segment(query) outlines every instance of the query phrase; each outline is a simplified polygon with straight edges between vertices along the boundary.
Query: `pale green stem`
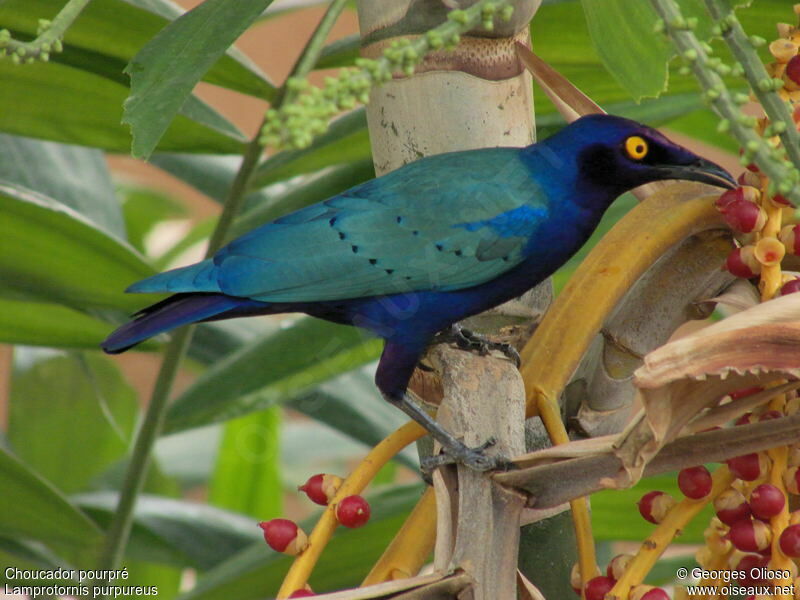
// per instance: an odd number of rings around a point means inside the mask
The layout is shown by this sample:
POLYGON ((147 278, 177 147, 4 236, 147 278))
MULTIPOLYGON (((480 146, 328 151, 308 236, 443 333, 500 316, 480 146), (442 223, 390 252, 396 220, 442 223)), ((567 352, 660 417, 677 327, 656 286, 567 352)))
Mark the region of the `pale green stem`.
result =
POLYGON ((743 114, 721 78, 708 62, 708 56, 704 47, 691 30, 683 25, 687 22, 681 14, 679 6, 672 0, 650 0, 651 4, 665 23, 666 30, 679 53, 690 62, 692 70, 712 108, 729 124, 730 132, 747 152, 752 154, 753 161, 766 176, 779 187, 786 186, 780 191, 797 206, 800 206, 800 186, 796 185, 799 172, 789 163, 775 160, 772 154, 773 150, 752 128, 748 117, 743 114))
POLYGON ((0 48, 6 53, 21 59, 34 59, 40 57, 46 61, 50 51, 61 51, 61 41, 66 31, 91 0, 69 0, 66 4, 43 31, 34 40, 26 42, 8 38, 0 41, 0 48))
POLYGON ((722 26, 723 37, 736 59, 742 66, 751 88, 758 99, 766 114, 772 123, 782 123, 783 130, 779 135, 790 159, 796 168, 800 168, 800 138, 786 102, 772 89, 762 89, 773 82, 749 39, 743 30, 733 11, 720 0, 704 0, 712 18, 722 26))

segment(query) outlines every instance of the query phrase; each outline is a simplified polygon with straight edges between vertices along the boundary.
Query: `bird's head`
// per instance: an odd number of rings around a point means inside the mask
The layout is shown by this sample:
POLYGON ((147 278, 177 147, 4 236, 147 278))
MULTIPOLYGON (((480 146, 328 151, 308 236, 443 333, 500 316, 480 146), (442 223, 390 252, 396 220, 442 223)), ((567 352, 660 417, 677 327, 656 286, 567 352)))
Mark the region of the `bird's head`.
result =
POLYGON ((588 115, 577 120, 547 141, 550 147, 551 140, 560 139, 554 146, 571 147, 575 161, 573 165, 577 184, 613 192, 615 196, 640 185, 656 181, 672 179, 697 181, 724 188, 732 188, 737 185, 731 175, 721 167, 672 142, 656 130, 631 120, 609 115, 588 115))

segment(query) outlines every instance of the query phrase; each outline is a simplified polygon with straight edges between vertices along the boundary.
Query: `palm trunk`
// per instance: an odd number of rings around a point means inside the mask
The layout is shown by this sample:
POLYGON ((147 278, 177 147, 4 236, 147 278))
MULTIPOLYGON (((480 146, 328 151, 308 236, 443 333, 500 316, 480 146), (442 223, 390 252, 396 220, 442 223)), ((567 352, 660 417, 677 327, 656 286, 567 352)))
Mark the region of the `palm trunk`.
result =
MULTIPOLYGON (((530 145, 535 137, 532 83, 516 56, 514 42, 530 43, 528 24, 542 0, 517 0, 511 21, 505 23, 496 18, 493 31, 477 30, 464 37, 455 50, 430 54, 411 77, 399 76, 373 91, 367 114, 376 173, 380 175, 427 155, 482 147, 530 145)), ((516 598, 516 573, 523 499, 494 485, 489 478, 459 469, 439 470, 434 478, 437 495, 438 524, 435 565, 440 570, 462 568, 475 580, 474 598, 516 598)), ((472 445, 494 436, 498 441, 497 450, 509 456, 525 450, 524 413, 524 391, 520 375, 508 361, 481 358, 440 347, 430 357, 440 375, 444 398, 438 414, 445 426, 472 445)), ((363 56, 376 58, 395 38, 421 35, 445 20, 448 8, 463 8, 475 2, 444 0, 358 0, 363 56)), ((526 529, 536 538, 523 543, 523 547, 549 547, 548 560, 563 563, 567 576, 558 581, 544 581, 548 597, 558 598, 569 592, 568 571, 574 559, 574 547, 549 538, 556 536, 563 540, 563 520, 556 516, 526 529)), ((504 313, 517 316, 497 318, 497 312, 482 321, 484 328, 494 329, 518 318, 520 306, 530 318, 543 312, 552 297, 552 287, 548 280, 504 313)), ((519 561, 533 582, 546 566, 535 556, 523 555, 519 561)), ((534 444, 542 445, 541 432, 534 444)))

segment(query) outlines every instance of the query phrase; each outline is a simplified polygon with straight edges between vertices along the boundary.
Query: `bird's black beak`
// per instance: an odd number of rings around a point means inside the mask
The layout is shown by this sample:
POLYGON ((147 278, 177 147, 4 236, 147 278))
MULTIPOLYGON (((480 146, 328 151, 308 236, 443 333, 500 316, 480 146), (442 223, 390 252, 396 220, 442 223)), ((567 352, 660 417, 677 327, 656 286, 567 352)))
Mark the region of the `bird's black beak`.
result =
POLYGON ((737 184, 733 177, 724 169, 718 165, 712 162, 699 157, 696 161, 688 165, 668 165, 658 168, 664 179, 671 179, 696 181, 719 187, 730 189, 737 187, 737 184))

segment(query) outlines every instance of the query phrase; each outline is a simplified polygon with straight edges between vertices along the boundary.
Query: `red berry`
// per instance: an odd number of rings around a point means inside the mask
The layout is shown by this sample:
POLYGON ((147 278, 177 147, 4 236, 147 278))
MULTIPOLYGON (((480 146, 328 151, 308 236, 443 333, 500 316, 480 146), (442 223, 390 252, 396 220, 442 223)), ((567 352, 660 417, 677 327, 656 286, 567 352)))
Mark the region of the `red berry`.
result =
POLYGON ((336 516, 338 521, 343 525, 350 528, 357 528, 366 524, 370 517, 370 506, 364 498, 358 495, 352 495, 341 500, 336 507, 336 516))
POLYGON ((788 206, 793 207, 794 205, 784 196, 780 194, 776 194, 771 197, 771 201, 775 204, 781 206, 788 206))
POLYGON ((639 596, 638 600, 670 600, 669 596, 663 589, 654 587, 654 588, 647 590, 643 595, 639 596))
POLYGON ((661 522, 669 511, 676 503, 674 499, 668 494, 656 490, 648 493, 643 496, 638 503, 639 511, 643 518, 652 523, 657 524, 661 522))
POLYGON ((304 589, 300 589, 293 592, 287 598, 295 598, 310 597, 317 595, 309 590, 304 589))
POLYGON ((752 512, 758 517, 764 519, 768 519, 780 513, 784 508, 786 501, 784 494, 776 486, 769 484, 761 484, 754 489, 751 493, 749 502, 752 512))
POLYGON ((726 260, 725 268, 734 276, 749 279, 760 273, 761 267, 759 262, 755 258, 752 245, 741 248, 736 248, 731 251, 726 260))
POLYGON ((744 199, 743 187, 738 187, 736 188, 727 190, 720 195, 715 201, 716 208, 723 214, 727 212, 727 208, 733 203, 744 199))
POLYGON ((264 539, 271 548, 279 552, 294 556, 300 553, 307 547, 308 543, 306 534, 293 521, 286 519, 275 519, 268 521, 259 523, 259 527, 263 530, 264 539))
POLYGON ((739 520, 748 519, 751 514, 751 509, 743 494, 734 488, 729 488, 721 493, 714 501, 714 506, 717 517, 726 525, 731 525, 739 520))
POLYGON ((751 570, 766 567, 769 560, 768 558, 755 554, 745 554, 740 560, 736 566, 735 570, 744 573, 744 577, 738 581, 740 586, 751 586, 756 585, 759 581, 761 577, 753 577, 751 574, 751 570))
POLYGON ((781 412, 775 409, 766 411, 759 416, 759 421, 765 421, 783 418, 784 414, 781 412))
POLYGON ((780 289, 780 295, 786 295, 800 291, 800 278, 795 278, 791 280, 783 284, 783 285, 780 289))
POLYGON ((790 80, 796 84, 800 85, 800 55, 796 55, 787 62, 785 73, 790 80))
POLYGON ((605 576, 597 576, 587 582, 585 589, 585 600, 603 600, 605 595, 613 588, 615 581, 609 577, 605 576))
POLYGON ((748 170, 744 170, 737 179, 740 186, 748 186, 757 189, 761 186, 761 182, 758 175, 748 170))
POLYGON ((766 222, 766 212, 759 206, 756 203, 745 200, 735 200, 727 205, 723 211, 724 219, 733 230, 746 233, 761 230, 766 222))
POLYGON ((731 525, 728 537, 733 545, 739 550, 746 552, 759 552, 768 548, 771 541, 771 530, 769 526, 761 521, 755 520, 739 520, 731 525))
POLYGON ((752 387, 742 388, 734 391, 729 394, 732 400, 736 400, 763 391, 764 388, 760 386, 750 386, 752 387))
POLYGON ((707 468, 702 465, 683 469, 678 473, 678 486, 682 493, 689 498, 694 499, 700 499, 705 497, 711 492, 712 482, 711 476, 707 468))
POLYGON ((778 237, 785 247, 787 253, 795 255, 800 254, 800 234, 800 225, 791 225, 791 224, 783 227, 780 231, 778 237))
POLYGON ((326 474, 318 474, 309 478, 307 482, 302 486, 297 487, 299 491, 305 492, 310 499, 317 504, 326 506, 335 495, 343 480, 336 475, 326 474))
POLYGON ((762 475, 762 461, 761 456, 757 453, 752 453, 728 459, 726 463, 732 474, 739 479, 746 481, 753 481, 762 475))
POLYGON ((779 545, 782 552, 789 557, 796 558, 800 557, 800 525, 796 524, 787 527, 781 534, 779 540, 779 545))

